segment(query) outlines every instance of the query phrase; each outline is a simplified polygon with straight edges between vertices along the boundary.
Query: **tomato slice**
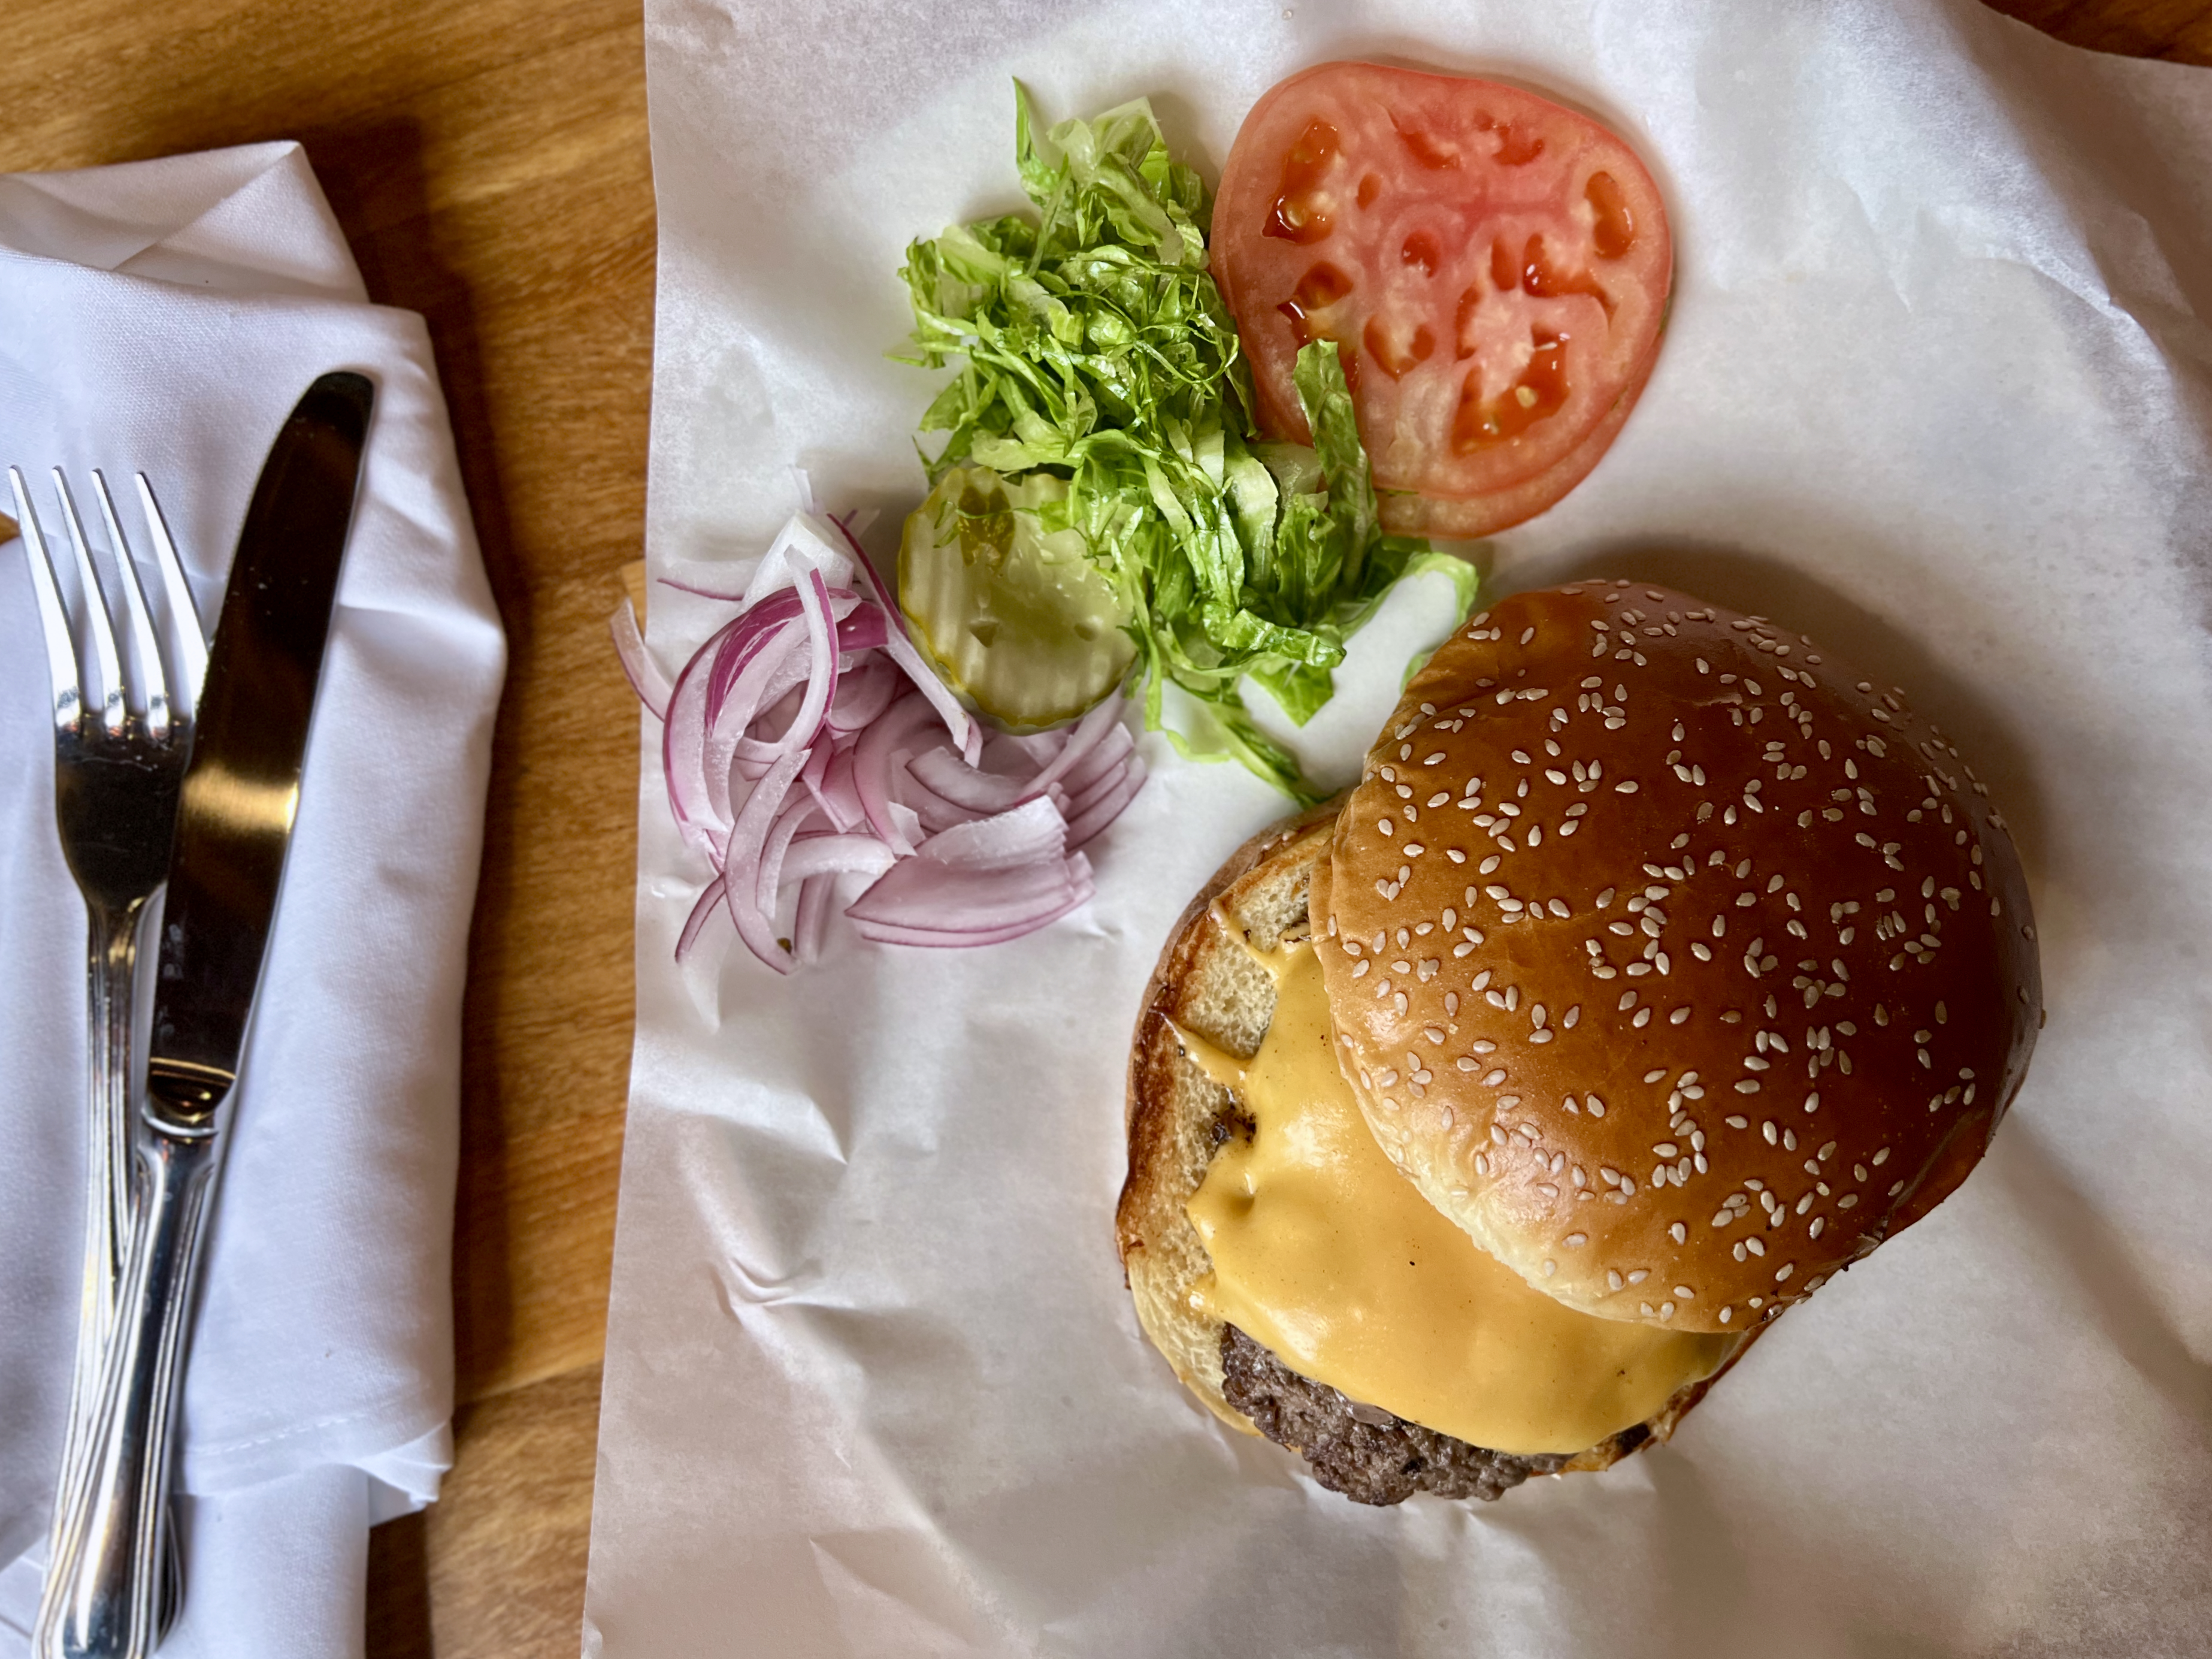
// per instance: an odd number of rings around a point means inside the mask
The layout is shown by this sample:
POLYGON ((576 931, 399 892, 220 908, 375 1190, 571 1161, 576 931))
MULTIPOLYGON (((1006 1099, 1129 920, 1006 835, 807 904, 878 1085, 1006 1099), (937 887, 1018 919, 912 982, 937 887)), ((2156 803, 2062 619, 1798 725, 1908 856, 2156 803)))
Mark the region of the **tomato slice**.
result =
POLYGON ((1298 73, 1267 92, 1245 119, 1224 169, 1212 221, 1214 272, 1252 363, 1262 425, 1277 436, 1310 440, 1291 379, 1297 350, 1316 339, 1337 342, 1389 528, 1441 534, 1485 534, 1543 511, 1588 473, 1621 426, 1653 363, 1672 276, 1671 245, 1663 204, 1650 175, 1626 143, 1593 120, 1526 91, 1485 81, 1356 63, 1332 63, 1298 73))
POLYGON ((1558 502, 1595 467, 1624 426, 1646 377, 1641 373, 1596 426, 1569 454, 1533 478, 1480 497, 1454 499, 1410 493, 1381 496, 1377 508, 1387 528, 1395 533, 1446 539, 1472 539, 1490 535, 1529 519, 1558 502))

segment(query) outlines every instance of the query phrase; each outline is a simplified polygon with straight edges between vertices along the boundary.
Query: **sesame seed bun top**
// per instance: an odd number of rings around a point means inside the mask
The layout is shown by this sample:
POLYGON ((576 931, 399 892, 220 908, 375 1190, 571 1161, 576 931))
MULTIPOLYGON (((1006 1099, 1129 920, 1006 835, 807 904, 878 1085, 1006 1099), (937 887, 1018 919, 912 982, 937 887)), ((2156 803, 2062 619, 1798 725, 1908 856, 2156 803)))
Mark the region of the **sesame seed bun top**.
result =
POLYGON ((1973 772, 1935 728, 1802 637, 1669 590, 1591 581, 1508 598, 1445 643, 1417 677, 1371 753, 1313 885, 1312 915, 1346 1070, 1378 1141, 1430 1200, 1536 1287, 1596 1315, 1723 1332, 1771 1316, 1947 1197, 1977 1162, 2024 1076, 2043 1009, 2032 915, 2016 851, 1973 772))

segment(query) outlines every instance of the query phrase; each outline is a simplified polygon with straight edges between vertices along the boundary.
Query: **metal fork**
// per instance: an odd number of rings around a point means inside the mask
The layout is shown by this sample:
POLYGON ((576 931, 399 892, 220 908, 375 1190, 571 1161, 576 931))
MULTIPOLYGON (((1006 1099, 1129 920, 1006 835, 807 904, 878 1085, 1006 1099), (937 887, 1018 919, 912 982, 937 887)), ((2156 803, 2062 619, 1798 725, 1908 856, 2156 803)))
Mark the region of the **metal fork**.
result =
MULTIPOLYGON (((95 469, 90 477, 118 582, 130 656, 118 649, 112 603, 64 472, 52 470, 52 490, 72 555, 81 613, 74 628, 50 545, 20 469, 8 469, 37 602, 49 671, 55 747, 56 813, 60 844, 87 907, 88 924, 88 1093, 85 1257, 77 1344, 60 1484, 64 1491, 80 1477, 82 1431, 96 1389, 129 1233, 133 1174, 132 1046, 138 936, 144 910, 166 878, 179 785, 191 746, 191 717, 208 659, 204 633, 172 538, 145 474, 137 474, 137 491, 161 580, 170 650, 166 663, 154 614, 104 476, 95 469)), ((174 1560, 165 1575, 164 1600, 172 1613, 179 1600, 174 1560)))

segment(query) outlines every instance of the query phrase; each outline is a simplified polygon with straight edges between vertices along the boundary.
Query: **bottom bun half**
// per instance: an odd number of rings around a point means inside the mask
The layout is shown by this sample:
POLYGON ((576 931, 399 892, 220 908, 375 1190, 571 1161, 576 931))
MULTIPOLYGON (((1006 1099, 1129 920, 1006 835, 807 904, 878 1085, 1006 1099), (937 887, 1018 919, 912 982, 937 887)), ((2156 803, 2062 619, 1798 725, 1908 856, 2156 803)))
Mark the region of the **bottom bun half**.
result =
POLYGON ((1194 898, 1174 930, 1148 985, 1133 1040, 1127 1091, 1128 1172, 1115 1214, 1118 1247, 1139 1325, 1184 1385, 1226 1424, 1299 1452, 1320 1482, 1364 1503, 1393 1503, 1417 1491, 1492 1498, 1532 1474, 1602 1469, 1656 1439, 1662 1442, 1758 1334, 1750 1331, 1713 1374, 1679 1389, 1647 1418, 1574 1454, 1515 1455, 1472 1445, 1355 1400, 1297 1373, 1249 1337, 1205 1311, 1196 1293, 1214 1268, 1188 1209, 1218 1151, 1252 1126, 1237 1094, 1190 1054, 1185 1034, 1240 1060, 1258 1053, 1275 1013, 1276 982, 1255 958, 1307 936, 1313 873, 1329 855, 1340 799, 1281 822, 1241 847, 1194 898))

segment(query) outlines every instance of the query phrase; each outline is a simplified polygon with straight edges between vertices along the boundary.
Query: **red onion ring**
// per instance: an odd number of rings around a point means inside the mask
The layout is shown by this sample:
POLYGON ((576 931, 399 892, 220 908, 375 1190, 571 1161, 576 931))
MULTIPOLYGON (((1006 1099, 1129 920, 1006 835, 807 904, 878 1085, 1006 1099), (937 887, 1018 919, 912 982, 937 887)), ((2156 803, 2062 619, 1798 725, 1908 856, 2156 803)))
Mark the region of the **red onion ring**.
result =
POLYGON ((619 662, 634 692, 653 715, 665 721, 673 689, 671 680, 645 645, 632 604, 626 597, 611 618, 611 628, 619 662))
POLYGON ((1146 772, 1116 697, 1057 732, 989 740, 974 720, 915 650, 896 605, 844 522, 799 515, 790 520, 749 575, 741 597, 673 580, 667 586, 743 607, 709 637, 672 680, 647 648, 627 601, 610 621, 617 653, 640 700, 663 723, 662 756, 672 815, 686 843, 703 853, 713 870, 679 935, 677 955, 687 955, 717 910, 726 910, 747 948, 779 973, 820 956, 840 881, 865 877, 870 884, 844 911, 862 938, 885 943, 963 948, 1011 940, 1047 925, 1086 902, 1095 891, 1089 859, 1077 850, 1115 818, 1140 788, 1146 772), (776 931, 787 902, 793 920, 788 943, 776 931))
POLYGON ((679 960, 687 955, 714 910, 721 904, 725 892, 725 878, 719 873, 703 890, 687 918, 680 935, 675 953, 679 960))
POLYGON ((826 718, 833 735, 857 735, 880 717, 894 697, 903 686, 905 681, 895 667, 880 658, 870 656, 841 679, 839 696, 832 700, 826 718))
POLYGON ((819 960, 835 900, 835 879, 827 875, 807 877, 800 882, 793 927, 794 948, 802 965, 819 960))
POLYGON ((888 808, 892 799, 894 755, 899 742, 918 728, 928 723, 934 712, 924 700, 909 696, 896 699, 884 716, 860 735, 854 753, 854 778, 865 814, 876 832, 899 857, 909 856, 915 849, 895 823, 888 808))

